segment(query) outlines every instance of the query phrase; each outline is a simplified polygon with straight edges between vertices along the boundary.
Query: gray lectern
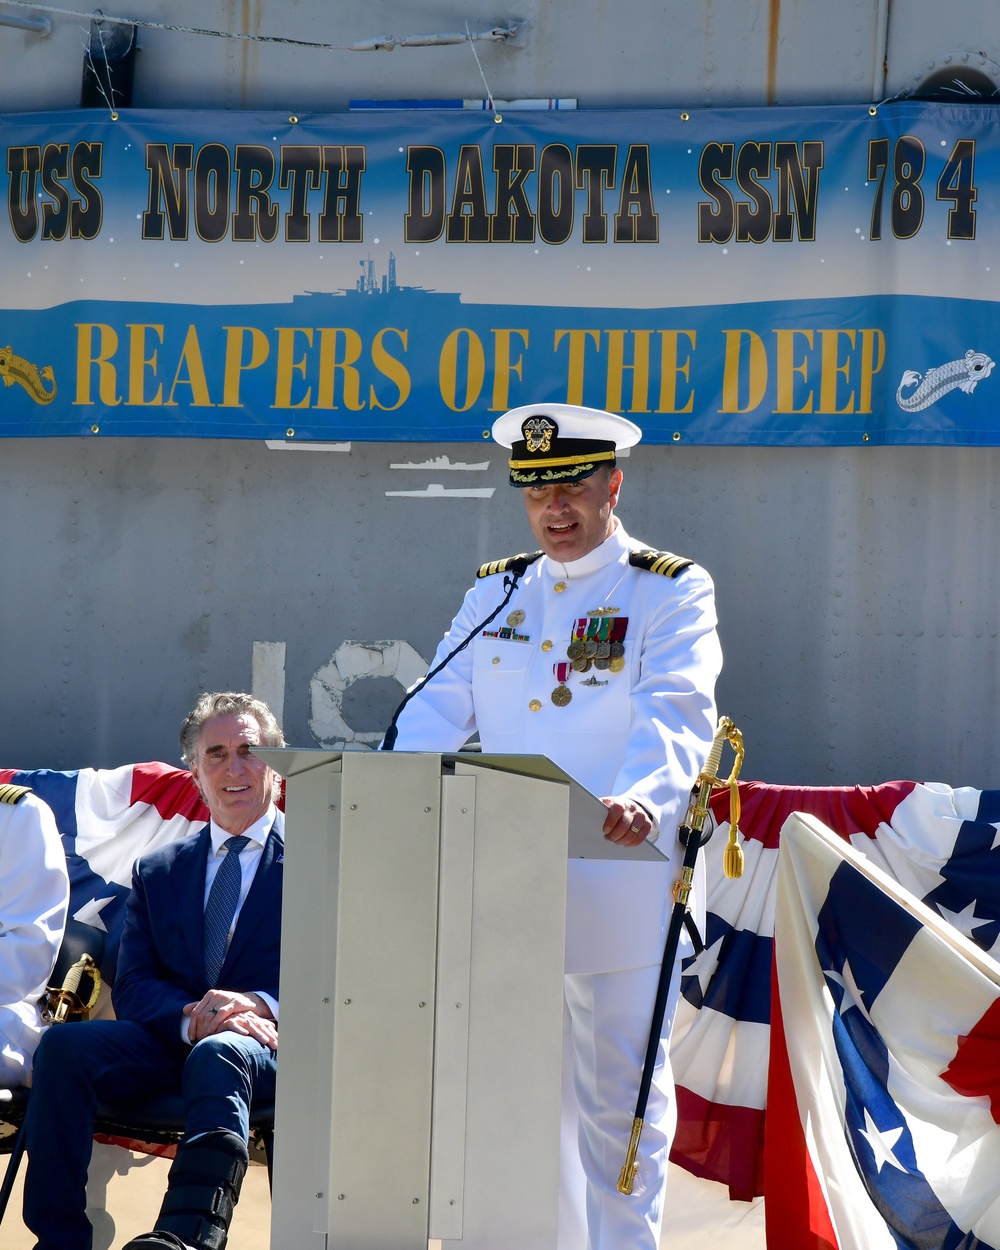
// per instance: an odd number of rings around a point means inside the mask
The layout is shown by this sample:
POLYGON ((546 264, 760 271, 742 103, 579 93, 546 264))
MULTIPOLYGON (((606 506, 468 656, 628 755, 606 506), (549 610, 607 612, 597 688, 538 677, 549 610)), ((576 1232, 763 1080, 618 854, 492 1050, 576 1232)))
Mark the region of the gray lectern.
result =
POLYGON ((602 838, 603 806, 546 759, 537 757, 260 749, 259 754, 287 779, 278 1085, 271 1247, 276 1250, 424 1250, 429 1238, 460 1242, 465 1250, 553 1250, 557 1236, 567 857, 661 858, 652 846, 624 852, 602 838))

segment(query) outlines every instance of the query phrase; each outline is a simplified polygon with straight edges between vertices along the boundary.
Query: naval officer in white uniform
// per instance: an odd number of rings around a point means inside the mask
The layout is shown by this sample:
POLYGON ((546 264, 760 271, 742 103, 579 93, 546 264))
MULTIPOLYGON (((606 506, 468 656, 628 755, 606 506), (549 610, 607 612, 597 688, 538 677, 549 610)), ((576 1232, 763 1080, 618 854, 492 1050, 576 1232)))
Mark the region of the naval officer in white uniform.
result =
POLYGON ((640 428, 615 414, 568 405, 541 404, 508 411, 492 427, 495 441, 510 449, 510 482, 523 492, 529 525, 541 551, 484 565, 437 652, 432 670, 472 632, 476 637, 403 706, 396 724, 395 749, 455 751, 477 730, 485 753, 543 753, 606 802, 605 837, 627 848, 653 838, 666 857, 663 863, 573 860, 569 865, 566 971, 567 1044, 571 1051, 564 1087, 559 1250, 656 1250, 659 1243, 670 1139, 676 1118, 666 1049, 678 989, 675 977, 643 1130, 633 1194, 622 1197, 616 1187, 627 1149, 669 916, 670 890, 683 858, 676 832, 716 728, 714 688, 721 665, 712 582, 706 572, 688 560, 652 550, 628 535, 616 514, 623 477, 614 453, 640 441, 640 428), (509 591, 516 574, 516 586, 498 617, 483 624, 509 591))
POLYGON ((0 1086, 29 1084, 33 1056, 44 1030, 39 1001, 45 991, 58 956, 68 914, 70 891, 65 854, 52 810, 26 787, 0 782, 0 988, 0 1086))

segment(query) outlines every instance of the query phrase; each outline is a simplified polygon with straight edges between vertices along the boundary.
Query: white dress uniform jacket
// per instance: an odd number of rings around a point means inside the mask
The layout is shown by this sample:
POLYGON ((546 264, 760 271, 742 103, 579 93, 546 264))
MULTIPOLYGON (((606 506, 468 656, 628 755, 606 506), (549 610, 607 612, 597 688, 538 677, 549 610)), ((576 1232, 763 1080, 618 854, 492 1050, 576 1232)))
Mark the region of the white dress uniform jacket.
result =
MULTIPOLYGON (((661 830, 657 845, 674 863, 571 861, 568 899, 567 972, 599 972, 658 964, 662 958, 671 886, 679 861, 675 832, 685 813, 690 790, 707 755, 716 725, 714 685, 721 666, 712 580, 704 570, 693 564, 672 578, 629 565, 629 552, 646 548, 618 525, 604 543, 581 558, 565 564, 544 556, 528 567, 506 609, 410 701, 399 718, 395 750, 456 750, 478 729, 484 752, 544 754, 597 796, 627 796, 644 806, 661 830), (568 666, 567 651, 578 621, 599 616, 626 621, 623 670, 572 671, 560 682, 556 665, 568 666), (550 698, 560 683, 570 691, 572 701, 560 707, 550 698)), ((434 666, 503 600, 505 574, 481 577, 471 589, 433 660, 434 666)))
POLYGON ((31 1059, 44 1030, 37 1001, 45 990, 61 944, 69 903, 69 884, 64 851, 52 812, 45 803, 28 793, 15 804, 0 801, 0 1075, 9 1082, 25 1081, 30 1073, 31 1059))
POLYGON ((480 625, 504 599, 506 573, 482 576, 468 593, 434 660, 435 666, 476 628, 476 638, 410 701, 399 717, 395 749, 454 751, 478 728, 484 752, 545 754, 595 795, 632 798, 646 808, 659 828, 658 846, 672 863, 573 860, 569 863, 566 966, 567 1052, 564 1064, 560 1201, 558 1250, 655 1250, 659 1242, 673 1110, 666 1042, 674 1006, 669 1010, 653 1076, 639 1167, 632 1197, 618 1195, 615 1185, 626 1147, 669 916, 670 890, 681 860, 676 831, 712 739, 716 723, 714 686, 721 665, 712 582, 703 569, 690 565, 673 578, 630 565, 629 553, 640 548, 619 523, 601 546, 565 565, 544 555, 528 567, 505 609, 488 627, 480 625), (568 673, 567 647, 581 629, 599 628, 602 621, 621 638, 624 664, 568 673))

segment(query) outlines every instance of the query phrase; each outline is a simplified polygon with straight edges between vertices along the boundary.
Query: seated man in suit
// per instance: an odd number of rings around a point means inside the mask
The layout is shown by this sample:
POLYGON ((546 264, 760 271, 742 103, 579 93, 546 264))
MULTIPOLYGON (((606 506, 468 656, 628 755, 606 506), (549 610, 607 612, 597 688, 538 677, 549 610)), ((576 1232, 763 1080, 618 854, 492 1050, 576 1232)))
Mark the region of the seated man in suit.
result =
POLYGON ((3 939, 0 949, 0 1086, 9 1087, 28 1083, 33 1057, 44 1028, 38 1003, 47 986, 60 949, 69 906, 69 882, 63 846, 51 809, 22 785, 0 784, 0 929, 3 939))
POLYGON ((134 868, 112 999, 117 1019, 50 1029, 36 1053, 33 1091, 26 1119, 28 1163, 24 1189, 24 1222, 37 1238, 35 1250, 91 1250, 92 1230, 86 1216, 86 1183, 96 1105, 173 1089, 183 1092, 186 1133, 170 1171, 167 1192, 153 1231, 127 1243, 130 1250, 222 1250, 248 1161, 249 1111, 252 1100, 273 1101, 276 1069, 283 818, 274 805, 281 779, 250 751, 255 745, 284 746, 282 731, 266 704, 244 693, 203 694, 180 730, 182 754, 209 809, 212 821, 198 832, 140 857, 134 868))

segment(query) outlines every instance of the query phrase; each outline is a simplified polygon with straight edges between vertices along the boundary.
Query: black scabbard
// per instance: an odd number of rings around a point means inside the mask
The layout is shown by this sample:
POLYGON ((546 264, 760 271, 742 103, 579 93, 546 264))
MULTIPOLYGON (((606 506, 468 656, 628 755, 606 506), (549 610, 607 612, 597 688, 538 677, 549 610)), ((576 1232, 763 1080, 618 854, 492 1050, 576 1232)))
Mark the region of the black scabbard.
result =
POLYGON ((681 890, 672 907, 652 1015, 648 1042, 636 1101, 631 1138, 626 1159, 618 1183, 619 1193, 630 1195, 637 1166, 636 1156, 650 1091, 682 928, 690 921, 687 900, 698 852, 710 834, 697 832, 687 825, 680 825, 678 837, 685 847, 680 882, 686 882, 689 889, 681 890))

